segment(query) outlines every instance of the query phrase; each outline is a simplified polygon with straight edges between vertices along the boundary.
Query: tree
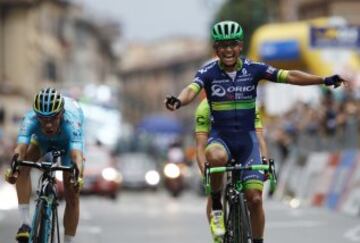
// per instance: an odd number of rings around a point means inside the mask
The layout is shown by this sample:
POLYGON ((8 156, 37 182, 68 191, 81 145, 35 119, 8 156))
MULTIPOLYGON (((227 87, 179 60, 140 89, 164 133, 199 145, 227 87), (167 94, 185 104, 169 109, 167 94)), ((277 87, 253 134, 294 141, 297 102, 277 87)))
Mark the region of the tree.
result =
POLYGON ((250 44, 250 40, 253 33, 258 27, 270 21, 276 13, 277 5, 278 0, 227 0, 224 4, 219 10, 215 16, 214 23, 224 20, 232 20, 237 22, 243 27, 244 35, 244 45, 245 51, 246 53, 250 44))

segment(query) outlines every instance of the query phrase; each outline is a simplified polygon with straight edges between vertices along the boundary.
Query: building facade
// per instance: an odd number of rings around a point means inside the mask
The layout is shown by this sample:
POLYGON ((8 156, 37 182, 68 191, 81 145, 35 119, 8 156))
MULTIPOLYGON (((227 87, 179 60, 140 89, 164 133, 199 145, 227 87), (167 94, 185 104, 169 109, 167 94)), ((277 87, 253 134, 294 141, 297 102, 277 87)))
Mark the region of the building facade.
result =
MULTIPOLYGON (((167 112, 163 104, 166 95, 176 95, 188 84, 192 81, 196 71, 210 56, 209 47, 206 41, 202 41, 179 38, 146 45, 134 45, 129 47, 127 52, 123 55, 120 70, 120 74, 122 85, 122 90, 121 105, 124 119, 135 125, 145 116, 167 112)), ((193 114, 195 105, 195 101, 189 108, 184 109, 180 113, 172 114, 177 116, 185 122, 193 123, 193 114)))

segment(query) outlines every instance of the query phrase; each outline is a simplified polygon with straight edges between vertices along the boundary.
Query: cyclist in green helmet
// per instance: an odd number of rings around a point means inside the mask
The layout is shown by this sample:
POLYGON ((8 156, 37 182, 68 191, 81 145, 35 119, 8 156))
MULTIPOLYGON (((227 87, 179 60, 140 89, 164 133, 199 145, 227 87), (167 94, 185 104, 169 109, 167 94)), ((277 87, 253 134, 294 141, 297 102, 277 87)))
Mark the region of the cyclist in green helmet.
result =
MULTIPOLYGON (((199 168, 202 173, 204 172, 205 168, 205 164, 206 160, 205 151, 207 143, 211 129, 211 122, 210 107, 206 98, 200 102, 196 109, 195 116, 195 130, 196 152, 196 157, 199 168)), ((265 140, 263 129, 263 125, 259 110, 256 108, 256 115, 255 122, 256 134, 259 141, 260 152, 263 159, 268 158, 268 149, 265 140)), ((210 224, 210 230, 215 243, 222 242, 221 237, 220 239, 215 235, 213 227, 214 227, 213 219, 211 216, 212 198, 208 197, 206 210, 208 219, 210 224)))
MULTIPOLYGON (((205 153, 206 159, 211 166, 225 166, 232 158, 244 165, 254 165, 262 163, 259 150, 259 143, 256 137, 254 122, 257 91, 257 86, 260 80, 266 80, 277 83, 285 83, 295 85, 324 85, 337 87, 346 82, 343 78, 338 75, 322 77, 296 70, 288 70, 278 69, 264 63, 255 62, 239 56, 243 49, 243 41, 244 35, 243 30, 239 24, 233 21, 222 21, 214 25, 211 31, 214 51, 219 59, 213 61, 199 69, 191 83, 182 90, 178 96, 167 96, 164 102, 167 109, 173 111, 192 102, 204 88, 209 103, 212 119, 209 138, 205 153)), ((244 174, 242 179, 245 183, 245 196, 249 207, 253 237, 253 243, 263 243, 263 237, 265 225, 265 217, 262 198, 264 175, 259 172, 249 171, 244 174)), ((221 196, 223 175, 214 173, 211 177, 212 194, 212 213, 214 234, 220 237, 225 234, 224 222, 222 209, 221 196)))

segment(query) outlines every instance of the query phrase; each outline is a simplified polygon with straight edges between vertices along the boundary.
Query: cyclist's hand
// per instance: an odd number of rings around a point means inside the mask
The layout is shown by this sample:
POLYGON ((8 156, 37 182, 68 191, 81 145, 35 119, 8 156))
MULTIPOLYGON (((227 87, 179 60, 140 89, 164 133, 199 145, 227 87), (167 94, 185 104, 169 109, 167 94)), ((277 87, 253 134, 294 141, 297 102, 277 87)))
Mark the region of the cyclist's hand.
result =
POLYGON ((75 184, 75 188, 76 192, 80 192, 83 187, 84 183, 84 181, 83 177, 78 177, 78 178, 75 184))
POLYGON ((12 173, 12 169, 8 168, 5 172, 4 178, 5 180, 6 181, 11 184, 15 184, 17 179, 17 176, 18 172, 12 173))
POLYGON ((325 77, 324 80, 324 84, 327 86, 333 86, 335 88, 339 87, 342 83, 346 84, 344 83, 347 82, 338 75, 333 75, 331 76, 325 77))
POLYGON ((166 98, 164 102, 166 106, 166 108, 172 111, 179 109, 181 106, 181 102, 177 97, 173 96, 166 96, 166 98))
MULTIPOLYGON (((270 177, 270 172, 269 171, 265 171, 264 174, 264 181, 267 181, 270 177)), ((262 157, 262 164, 268 165, 269 164, 267 159, 264 157, 262 157)))
POLYGON ((19 156, 19 154, 15 153, 11 160, 11 168, 9 168, 5 171, 4 180, 11 184, 15 184, 19 173, 17 170, 16 166, 16 162, 19 156))

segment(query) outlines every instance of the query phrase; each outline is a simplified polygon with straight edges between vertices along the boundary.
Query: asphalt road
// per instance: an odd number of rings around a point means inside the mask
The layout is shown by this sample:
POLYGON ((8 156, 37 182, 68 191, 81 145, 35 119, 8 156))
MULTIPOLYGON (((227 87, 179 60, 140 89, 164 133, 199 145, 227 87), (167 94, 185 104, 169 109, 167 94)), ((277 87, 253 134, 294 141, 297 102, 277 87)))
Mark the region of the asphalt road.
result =
MULTIPOLYGON (((83 197, 81 201, 81 216, 76 243, 103 243, 114 242, 135 243, 146 242, 167 243, 171 242, 178 243, 206 243, 211 242, 204 210, 205 199, 189 193, 185 194, 179 199, 173 199, 164 192, 132 193, 122 193, 116 202, 108 199, 95 197, 83 197)), ((294 209, 283 203, 269 200, 265 202, 267 218, 266 243, 317 243, 321 242, 332 243, 347 243, 360 242, 360 218, 343 215, 316 208, 302 208, 294 209)), ((0 192, 0 243, 7 243, 14 242, 13 237, 18 225, 19 218, 14 200, 14 195, 4 197, 4 191, 0 192)), ((61 204, 60 213, 65 205, 61 204)))

